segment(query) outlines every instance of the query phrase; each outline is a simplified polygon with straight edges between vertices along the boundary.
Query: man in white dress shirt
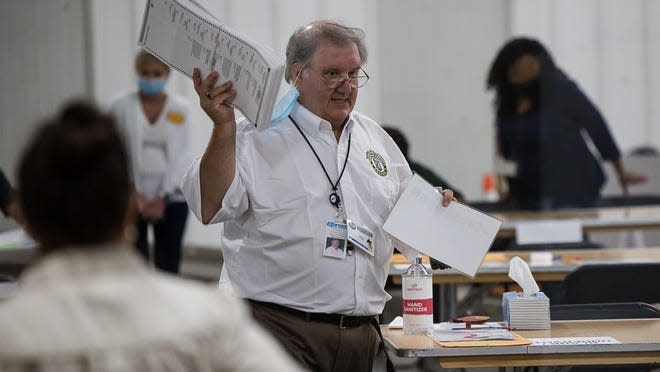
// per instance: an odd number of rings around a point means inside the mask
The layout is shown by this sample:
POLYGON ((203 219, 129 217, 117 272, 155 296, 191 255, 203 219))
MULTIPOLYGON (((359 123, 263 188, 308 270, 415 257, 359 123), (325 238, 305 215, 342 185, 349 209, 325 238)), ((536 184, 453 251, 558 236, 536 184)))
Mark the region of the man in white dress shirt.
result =
MULTIPOLYGON (((296 30, 288 42, 285 78, 292 86, 284 99, 292 99, 290 112, 259 133, 250 122, 236 123, 233 109, 227 104, 237 95, 230 81, 214 88, 219 75, 215 71, 203 80, 196 68, 193 77, 200 104, 213 122, 212 134, 204 155, 190 167, 184 179, 183 191, 192 210, 204 224, 226 222, 221 240, 225 264, 223 270, 234 289, 251 303, 254 317, 276 337, 303 366, 316 371, 370 371, 379 343, 376 317, 390 298, 384 289, 393 248, 382 226, 412 173, 405 159, 391 138, 373 120, 353 110, 359 88, 367 82, 368 76, 362 67, 368 57, 363 32, 331 21, 315 21, 296 30), (345 256, 340 259, 323 254, 329 238, 341 240, 348 248, 345 256), (347 232, 360 230, 362 234, 352 236, 347 232)), ((452 198, 452 191, 445 190, 443 204, 447 205, 452 198)))

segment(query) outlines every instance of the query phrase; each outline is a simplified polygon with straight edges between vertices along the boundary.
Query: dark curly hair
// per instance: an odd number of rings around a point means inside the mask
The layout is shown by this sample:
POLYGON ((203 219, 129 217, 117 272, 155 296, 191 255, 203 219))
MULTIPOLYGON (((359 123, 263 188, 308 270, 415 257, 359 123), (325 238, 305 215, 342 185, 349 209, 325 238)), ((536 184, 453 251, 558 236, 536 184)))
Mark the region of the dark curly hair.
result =
POLYGON ((132 189, 126 149, 112 117, 101 112, 89 103, 77 102, 65 106, 58 115, 45 121, 39 128, 23 152, 18 169, 18 197, 30 232, 41 245, 42 251, 50 251, 64 246, 103 243, 121 236, 132 197, 132 189))
MULTIPOLYGON (((543 45, 536 40, 529 38, 514 38, 507 42, 499 51, 491 66, 489 71, 486 85, 488 90, 495 89, 496 94, 494 104, 498 117, 515 115, 517 102, 516 87, 509 82, 508 76, 511 66, 521 57, 525 55, 531 55, 540 59, 542 75, 546 71, 553 70, 555 67, 552 57, 543 45)), ((534 100, 539 100, 538 91, 534 100)))

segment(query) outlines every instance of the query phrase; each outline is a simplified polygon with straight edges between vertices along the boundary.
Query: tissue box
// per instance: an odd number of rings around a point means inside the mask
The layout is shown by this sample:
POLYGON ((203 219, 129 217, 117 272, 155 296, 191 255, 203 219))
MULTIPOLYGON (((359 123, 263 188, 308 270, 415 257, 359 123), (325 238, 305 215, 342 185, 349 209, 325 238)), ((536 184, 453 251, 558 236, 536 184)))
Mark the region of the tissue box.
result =
POLYGON ((506 292, 503 296, 502 306, 503 308, 503 318, 510 328, 527 330, 538 329, 550 329, 550 302, 548 297, 542 292, 538 292, 531 296, 525 297, 521 292, 506 292))

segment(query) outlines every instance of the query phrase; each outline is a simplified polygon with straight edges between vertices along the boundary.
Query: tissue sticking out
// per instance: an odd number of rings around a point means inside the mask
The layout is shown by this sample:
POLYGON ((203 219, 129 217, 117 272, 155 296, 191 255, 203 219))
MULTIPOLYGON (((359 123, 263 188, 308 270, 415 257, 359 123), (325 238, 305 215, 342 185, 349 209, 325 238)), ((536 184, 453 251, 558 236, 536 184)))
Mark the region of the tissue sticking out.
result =
POLYGON ((524 260, 517 256, 515 256, 510 260, 508 276, 519 285, 523 290, 523 296, 527 297, 535 294, 539 292, 539 287, 534 279, 528 264, 524 260))

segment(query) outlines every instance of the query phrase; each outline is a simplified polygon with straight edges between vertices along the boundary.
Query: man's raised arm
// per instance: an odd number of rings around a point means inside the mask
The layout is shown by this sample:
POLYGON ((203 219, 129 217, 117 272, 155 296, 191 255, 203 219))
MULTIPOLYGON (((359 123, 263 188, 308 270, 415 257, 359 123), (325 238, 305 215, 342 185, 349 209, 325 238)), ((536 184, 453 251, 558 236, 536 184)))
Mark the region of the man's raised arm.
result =
POLYGON ((237 96, 231 80, 217 87, 213 88, 219 76, 215 71, 202 81, 199 69, 196 68, 193 73, 194 88, 199 98, 201 107, 213 122, 213 128, 208 145, 202 157, 200 165, 200 182, 202 222, 207 225, 221 207, 225 195, 231 184, 235 174, 236 164, 235 148, 236 124, 233 107, 229 104, 237 96))

